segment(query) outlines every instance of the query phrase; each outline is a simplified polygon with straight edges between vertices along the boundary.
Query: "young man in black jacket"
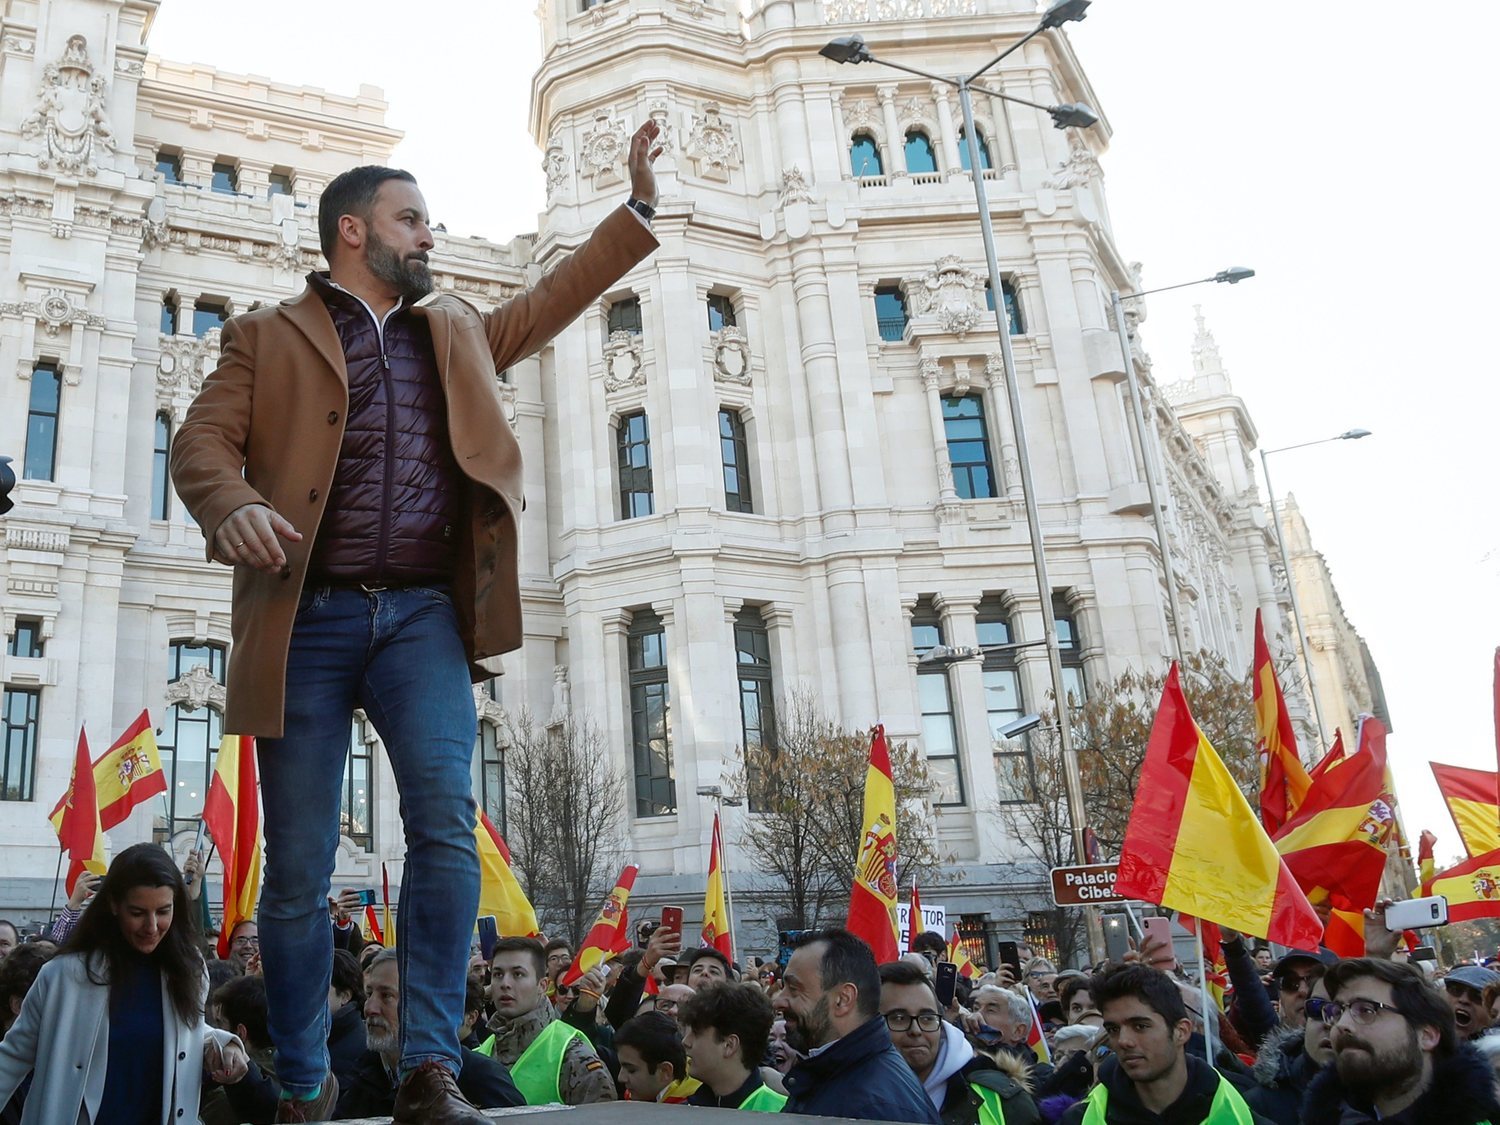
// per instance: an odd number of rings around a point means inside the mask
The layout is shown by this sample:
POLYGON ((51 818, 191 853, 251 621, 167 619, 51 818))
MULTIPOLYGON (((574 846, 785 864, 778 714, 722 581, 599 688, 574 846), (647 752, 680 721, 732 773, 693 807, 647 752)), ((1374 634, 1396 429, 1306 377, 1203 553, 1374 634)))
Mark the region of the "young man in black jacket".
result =
POLYGON ((1325 982, 1321 978, 1314 982, 1311 994, 1305 1001, 1305 1016, 1302 1028, 1280 1028, 1272 1031, 1262 1044, 1253 1068, 1257 1086, 1244 1095, 1251 1109, 1279 1125, 1301 1125, 1300 1109, 1307 1090, 1321 1069, 1334 1059, 1331 1041, 1331 1023, 1327 1015, 1328 996, 1325 982))

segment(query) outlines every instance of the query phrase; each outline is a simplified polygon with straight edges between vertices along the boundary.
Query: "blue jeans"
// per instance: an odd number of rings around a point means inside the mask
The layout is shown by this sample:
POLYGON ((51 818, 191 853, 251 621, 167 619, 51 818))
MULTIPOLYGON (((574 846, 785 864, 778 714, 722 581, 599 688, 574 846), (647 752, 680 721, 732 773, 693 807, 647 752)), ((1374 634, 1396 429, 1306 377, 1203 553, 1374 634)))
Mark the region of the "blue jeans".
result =
POLYGON ((329 989, 331 981, 332 937, 327 900, 336 860, 343 781, 354 708, 362 708, 386 747, 398 789, 407 845, 396 934, 400 986, 401 1073, 437 1060, 458 1072, 461 1058, 456 1030, 462 1018, 469 947, 478 908, 480 873, 473 833, 476 817, 470 770, 476 735, 476 715, 465 653, 449 589, 441 586, 365 591, 324 586, 304 590, 293 629, 287 667, 284 737, 258 740, 266 854, 259 913, 262 960, 268 987, 268 1025, 276 1050, 275 1067, 284 1094, 306 1094, 316 1090, 328 1071, 329 989))

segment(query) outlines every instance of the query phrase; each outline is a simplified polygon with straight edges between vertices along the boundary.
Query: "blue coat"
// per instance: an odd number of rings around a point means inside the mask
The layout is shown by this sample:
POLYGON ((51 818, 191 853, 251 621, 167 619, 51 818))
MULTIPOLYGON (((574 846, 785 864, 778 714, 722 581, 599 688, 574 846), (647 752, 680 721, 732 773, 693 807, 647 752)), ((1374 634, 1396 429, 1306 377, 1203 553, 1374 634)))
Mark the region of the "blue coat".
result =
POLYGON ((939 1116, 922 1085, 893 1044, 883 1018, 877 1015, 815 1056, 799 1061, 785 1077, 789 1099, 782 1112, 930 1125, 941 1125, 939 1116))

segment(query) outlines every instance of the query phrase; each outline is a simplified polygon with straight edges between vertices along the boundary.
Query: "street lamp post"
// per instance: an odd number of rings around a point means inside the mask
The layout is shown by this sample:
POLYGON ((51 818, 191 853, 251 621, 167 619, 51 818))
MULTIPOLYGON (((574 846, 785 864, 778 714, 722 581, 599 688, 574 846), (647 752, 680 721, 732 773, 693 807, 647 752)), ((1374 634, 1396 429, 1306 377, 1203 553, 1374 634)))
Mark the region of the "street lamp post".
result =
POLYGON ((722 811, 723 807, 739 807, 743 802, 740 797, 724 794, 722 787, 718 785, 699 786, 697 792, 699 796, 711 798, 715 804, 716 818, 720 828, 720 874, 725 895, 725 908, 728 916, 730 943, 733 958, 738 959, 739 949, 736 938, 731 882, 727 862, 727 845, 724 840, 722 811))
POLYGON ((1308 690, 1311 697, 1320 743, 1326 745, 1326 727, 1299 602, 1284 535, 1280 523, 1275 494, 1269 473, 1268 458, 1271 454, 1337 441, 1357 440, 1371 435, 1369 430, 1354 428, 1333 437, 1304 442, 1269 450, 1261 449, 1260 456, 1269 499, 1274 532, 1282 561, 1292 608, 1299 649, 1302 657, 1308 690))
POLYGON ((1130 396, 1135 440, 1143 462, 1148 495, 1157 537, 1172 629, 1174 655, 1179 662, 1186 653, 1182 619, 1178 603, 1175 576, 1164 517, 1165 513, 1155 473, 1155 462, 1147 442, 1147 430, 1142 403, 1142 397, 1125 319, 1123 301, 1188 286, 1212 282, 1234 284, 1254 275, 1254 270, 1243 267, 1231 267, 1207 278, 1125 294, 1112 289, 1111 302, 1130 396))

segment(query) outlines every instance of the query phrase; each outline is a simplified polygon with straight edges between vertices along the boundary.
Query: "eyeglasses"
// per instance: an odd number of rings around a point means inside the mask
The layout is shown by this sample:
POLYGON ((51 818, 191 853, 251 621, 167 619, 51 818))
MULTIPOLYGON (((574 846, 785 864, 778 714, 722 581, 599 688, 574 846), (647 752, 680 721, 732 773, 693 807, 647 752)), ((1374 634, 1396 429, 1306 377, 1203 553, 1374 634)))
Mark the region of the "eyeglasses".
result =
POLYGON ((679 1006, 677 1000, 659 998, 654 1001, 654 1010, 658 1012, 675 1012, 679 1006))
POLYGON ((938 1031, 943 1020, 940 1014, 932 1011, 924 1011, 914 1016, 910 1013, 897 1010, 883 1015, 890 1032, 904 1032, 909 1030, 914 1022, 921 1031, 928 1032, 938 1031))
POLYGON ((231 947, 254 947, 258 948, 260 943, 258 937, 242 936, 237 936, 231 940, 231 947))
POLYGON ((1280 978, 1279 984, 1281 992, 1294 993, 1305 987, 1310 988, 1316 979, 1314 975, 1305 975, 1288 973, 1280 978))
POLYGON ((1305 1013, 1308 1018, 1330 1025, 1336 1022, 1336 1017, 1329 1014, 1328 1009, 1333 1005, 1330 1000, 1314 997, 1307 1000, 1305 1006, 1305 1013))
MULTIPOLYGON (((1319 1018, 1326 1024, 1331 1026, 1337 1024, 1345 1012, 1351 1014, 1355 1023, 1361 1025, 1371 1025, 1382 1012, 1400 1012, 1397 1007, 1372 1000, 1357 999, 1344 1004, 1328 1000, 1320 1005, 1322 1014, 1319 1018)), ((1309 1001, 1308 1010, 1311 1011, 1313 1002, 1309 1001)))

